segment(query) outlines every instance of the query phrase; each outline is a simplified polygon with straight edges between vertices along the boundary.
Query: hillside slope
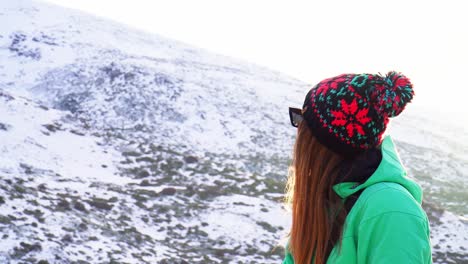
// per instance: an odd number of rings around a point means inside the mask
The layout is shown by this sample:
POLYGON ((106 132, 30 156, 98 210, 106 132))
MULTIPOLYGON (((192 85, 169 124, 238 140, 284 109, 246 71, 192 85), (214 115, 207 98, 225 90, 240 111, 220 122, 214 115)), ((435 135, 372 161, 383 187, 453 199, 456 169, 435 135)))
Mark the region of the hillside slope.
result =
MULTIPOLYGON (((78 12, 38 2, 22 1, 0 1, 0 129, 2 157, 0 163, 0 263, 36 263, 42 260, 52 263, 279 263, 283 255, 282 244, 289 225, 289 217, 281 202, 295 131, 289 124, 287 106, 300 106, 307 84, 261 67, 218 55, 180 43, 78 12)), ((436 260, 465 260, 467 224, 454 215, 435 206, 428 207, 433 223, 436 260)), ((425 159, 420 154, 421 148, 402 143, 402 153, 410 160, 425 159)), ((418 167, 410 167, 416 174, 418 167)))

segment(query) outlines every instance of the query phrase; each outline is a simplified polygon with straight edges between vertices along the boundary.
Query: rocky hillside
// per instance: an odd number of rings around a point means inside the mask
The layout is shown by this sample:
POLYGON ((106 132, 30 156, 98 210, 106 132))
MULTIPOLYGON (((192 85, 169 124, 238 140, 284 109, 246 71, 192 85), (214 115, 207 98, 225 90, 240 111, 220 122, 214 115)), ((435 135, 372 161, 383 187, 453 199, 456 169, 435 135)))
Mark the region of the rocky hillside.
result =
MULTIPOLYGON (((289 124, 287 106, 300 106, 308 85, 268 69, 214 54, 180 43, 81 13, 41 3, 26 1, 0 1, 0 135, 1 139, 0 182, 0 263, 279 263, 283 256, 283 240, 289 225, 289 217, 281 202, 295 131, 289 124)), ((467 223, 454 214, 439 209, 446 199, 427 207, 432 219, 435 261, 466 261, 467 223)), ((402 154, 408 158, 425 160, 420 147, 402 143, 402 154)), ((426 167, 410 167, 419 176, 426 167)))

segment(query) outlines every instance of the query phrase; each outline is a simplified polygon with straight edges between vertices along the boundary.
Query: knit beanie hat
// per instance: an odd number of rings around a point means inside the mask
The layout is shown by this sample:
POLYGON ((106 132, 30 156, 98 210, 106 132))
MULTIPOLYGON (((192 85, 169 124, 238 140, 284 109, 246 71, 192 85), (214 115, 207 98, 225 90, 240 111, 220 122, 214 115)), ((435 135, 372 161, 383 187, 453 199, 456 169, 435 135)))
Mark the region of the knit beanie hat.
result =
POLYGON ((349 158, 380 145, 384 133, 390 118, 396 116, 402 112, 408 102, 412 100, 414 94, 413 87, 409 79, 400 73, 393 71, 384 76, 380 74, 344 74, 323 80, 312 88, 306 95, 302 111, 304 118, 317 140, 338 154, 349 158))

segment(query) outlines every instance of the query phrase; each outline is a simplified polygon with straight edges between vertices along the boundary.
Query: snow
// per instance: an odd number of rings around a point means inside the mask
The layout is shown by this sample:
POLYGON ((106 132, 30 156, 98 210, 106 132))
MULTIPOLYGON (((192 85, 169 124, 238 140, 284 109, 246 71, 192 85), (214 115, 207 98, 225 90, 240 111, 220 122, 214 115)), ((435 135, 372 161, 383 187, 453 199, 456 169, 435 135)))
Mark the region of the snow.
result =
MULTIPOLYGON (((281 261, 285 236, 290 225, 290 215, 281 203, 295 131, 289 124, 287 106, 301 107, 304 96, 310 85, 258 66, 222 56, 82 13, 39 2, 23 0, 0 2, 0 173, 0 263, 14 263, 46 261, 53 263, 97 263, 115 261, 129 263, 172 263, 184 260, 194 263, 269 263, 281 261)), ((434 205, 425 209, 430 213, 435 257, 440 263, 440 256, 456 261, 466 261, 467 226, 466 195, 459 189, 466 190, 468 165, 465 153, 467 145, 457 144, 455 130, 445 125, 432 125, 421 113, 408 109, 409 113, 394 121, 390 130, 397 140, 398 147, 411 175, 424 187, 425 197, 434 205)))

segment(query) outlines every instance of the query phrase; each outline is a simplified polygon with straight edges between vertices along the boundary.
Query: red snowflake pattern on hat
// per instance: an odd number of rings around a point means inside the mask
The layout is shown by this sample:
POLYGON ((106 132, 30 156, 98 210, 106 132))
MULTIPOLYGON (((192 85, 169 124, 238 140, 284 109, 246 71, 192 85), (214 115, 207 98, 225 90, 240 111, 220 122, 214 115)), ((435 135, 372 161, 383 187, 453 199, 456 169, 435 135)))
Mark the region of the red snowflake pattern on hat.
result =
POLYGON ((366 124, 372 120, 367 116, 369 109, 367 108, 359 109, 355 98, 349 105, 343 98, 341 101, 341 111, 337 111, 331 110, 331 114, 336 118, 330 124, 340 126, 345 126, 349 137, 354 137, 354 130, 361 135, 365 135, 365 133, 362 126, 366 124))

